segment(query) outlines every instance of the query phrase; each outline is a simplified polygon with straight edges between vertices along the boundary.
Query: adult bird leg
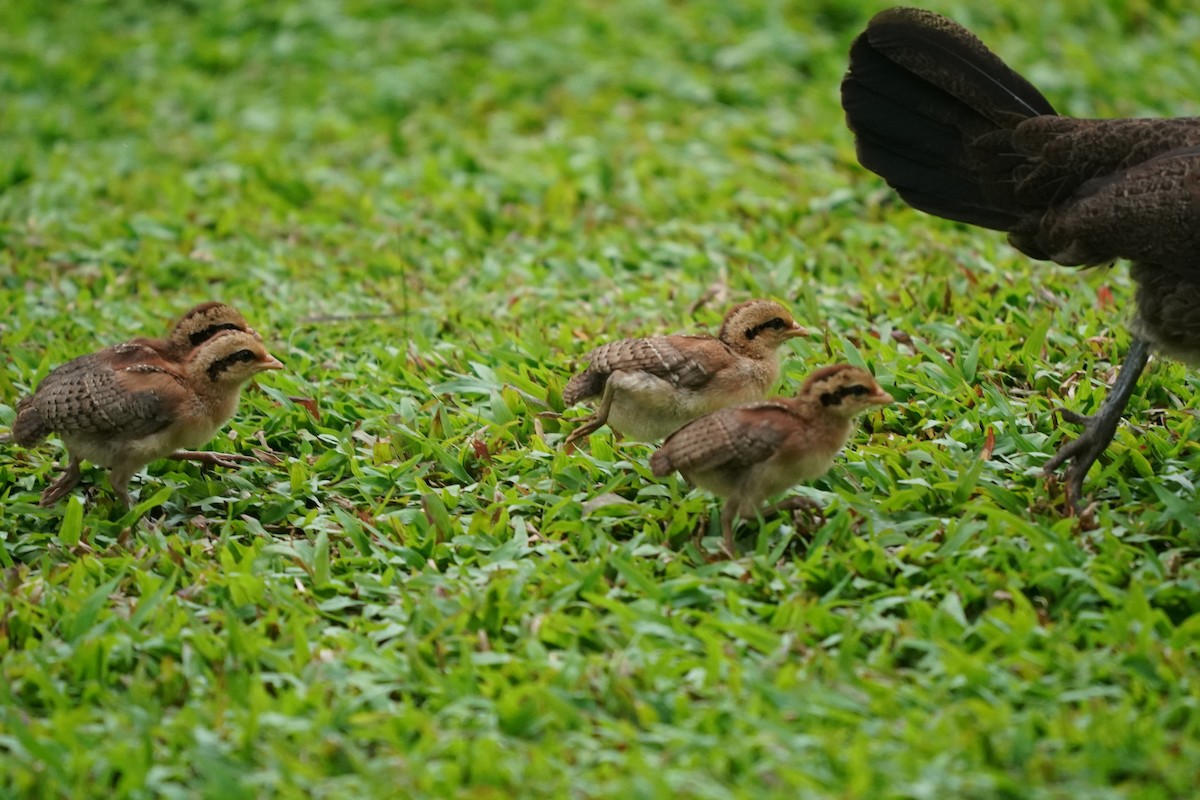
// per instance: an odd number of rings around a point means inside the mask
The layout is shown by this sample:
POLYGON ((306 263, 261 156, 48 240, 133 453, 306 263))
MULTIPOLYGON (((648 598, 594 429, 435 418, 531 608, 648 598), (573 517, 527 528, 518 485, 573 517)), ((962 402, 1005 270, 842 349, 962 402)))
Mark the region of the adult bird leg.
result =
POLYGON ((1111 442, 1139 377, 1149 361, 1150 352, 1148 343, 1135 336, 1118 376, 1095 415, 1087 416, 1064 409, 1058 409, 1064 421, 1085 426, 1079 437, 1063 446, 1044 466, 1043 474, 1047 475, 1069 461, 1065 476, 1067 499, 1077 513, 1082 510, 1083 482, 1089 469, 1111 442))

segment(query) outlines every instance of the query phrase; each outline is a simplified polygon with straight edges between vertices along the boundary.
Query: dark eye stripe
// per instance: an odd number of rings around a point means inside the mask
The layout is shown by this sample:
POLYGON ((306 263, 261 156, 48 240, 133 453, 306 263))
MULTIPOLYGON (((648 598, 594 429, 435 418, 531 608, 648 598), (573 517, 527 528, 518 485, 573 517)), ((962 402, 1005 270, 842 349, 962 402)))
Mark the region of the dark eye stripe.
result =
POLYGON ((207 375, 211 381, 216 381, 219 375, 227 370, 235 364, 241 362, 249 362, 256 361, 257 357, 254 352, 248 349, 243 349, 222 358, 213 363, 207 370, 207 375))
POLYGON ((820 395, 820 400, 823 406, 840 405, 843 398, 850 395, 857 396, 862 396, 870 394, 871 390, 860 384, 840 387, 832 392, 825 392, 820 395))
POLYGON ((193 333, 188 338, 193 347, 210 339, 218 333, 227 330, 241 330, 241 328, 233 323, 222 323, 209 326, 193 333))
POLYGON ((770 329, 781 330, 790 326, 779 316, 768 321, 755 326, 747 330, 746 337, 748 340, 752 340, 764 330, 770 329))

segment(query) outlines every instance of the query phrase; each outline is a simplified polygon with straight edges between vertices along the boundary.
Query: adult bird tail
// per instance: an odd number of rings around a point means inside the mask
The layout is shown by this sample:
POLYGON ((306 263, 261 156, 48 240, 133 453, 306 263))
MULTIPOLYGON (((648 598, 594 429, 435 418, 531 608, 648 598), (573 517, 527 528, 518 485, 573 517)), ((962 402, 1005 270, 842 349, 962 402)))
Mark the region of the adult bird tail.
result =
POLYGON ((883 177, 911 206, 936 216, 1009 232, 1020 223, 1024 210, 1016 198, 1018 171, 1026 161, 1013 142, 1013 129, 1027 118, 1057 113, 1043 95, 963 27, 931 12, 910 8, 893 8, 877 14, 851 46, 849 69, 840 88, 848 125, 855 134, 859 163, 883 177))

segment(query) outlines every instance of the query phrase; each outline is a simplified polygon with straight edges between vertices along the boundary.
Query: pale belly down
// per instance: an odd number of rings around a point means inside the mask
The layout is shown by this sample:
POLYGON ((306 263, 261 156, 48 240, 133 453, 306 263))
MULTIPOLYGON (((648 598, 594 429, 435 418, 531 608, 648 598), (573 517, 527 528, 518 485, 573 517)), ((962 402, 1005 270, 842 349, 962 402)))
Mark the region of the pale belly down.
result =
POLYGON ((704 414, 732 405, 757 401, 762 397, 763 388, 747 380, 728 392, 699 392, 688 389, 680 389, 669 382, 645 373, 616 373, 608 379, 614 394, 608 414, 608 423, 611 428, 628 438, 645 441, 656 441, 664 439, 688 422, 704 414))
POLYGON ((200 447, 209 442, 216 433, 217 426, 201 425, 183 429, 170 427, 156 433, 132 439, 106 438, 95 436, 63 436, 64 442, 73 456, 107 468, 118 468, 124 465, 138 465, 135 469, 150 462, 167 456, 179 449, 200 447))
POLYGON ((722 468, 685 474, 686 478, 696 486, 726 498, 728 502, 737 504, 739 517, 753 517, 765 499, 781 493, 801 482, 819 477, 827 472, 832 465, 835 453, 822 453, 784 463, 773 457, 739 471, 722 468))

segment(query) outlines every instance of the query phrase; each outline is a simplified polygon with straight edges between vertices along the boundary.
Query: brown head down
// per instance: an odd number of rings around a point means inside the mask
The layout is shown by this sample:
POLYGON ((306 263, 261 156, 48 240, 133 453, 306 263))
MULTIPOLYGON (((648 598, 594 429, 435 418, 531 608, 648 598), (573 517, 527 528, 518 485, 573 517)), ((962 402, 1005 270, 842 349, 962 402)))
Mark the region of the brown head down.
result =
POLYGON ((734 307, 727 313, 717 338, 735 351, 752 356, 760 356, 779 347, 788 339, 807 335, 807 330, 795 321, 788 310, 775 301, 756 299, 743 302, 734 307))
POLYGON ((191 351, 223 331, 241 331, 261 340, 261 336, 249 326, 242 314, 232 307, 223 303, 211 301, 195 306, 185 313, 174 326, 168 338, 167 356, 181 361, 191 351))
POLYGON ((888 405, 895 399, 880 387, 872 375, 865 369, 845 364, 839 364, 821 368, 810 374, 799 391, 796 399, 810 403, 826 412, 851 418, 874 405, 888 405))
POLYGON ((218 333, 195 349, 185 364, 189 379, 199 394, 236 390, 260 372, 268 370, 282 369, 284 365, 266 350, 258 334, 235 330, 226 330, 218 333))

